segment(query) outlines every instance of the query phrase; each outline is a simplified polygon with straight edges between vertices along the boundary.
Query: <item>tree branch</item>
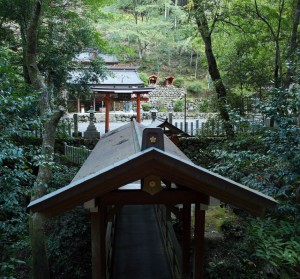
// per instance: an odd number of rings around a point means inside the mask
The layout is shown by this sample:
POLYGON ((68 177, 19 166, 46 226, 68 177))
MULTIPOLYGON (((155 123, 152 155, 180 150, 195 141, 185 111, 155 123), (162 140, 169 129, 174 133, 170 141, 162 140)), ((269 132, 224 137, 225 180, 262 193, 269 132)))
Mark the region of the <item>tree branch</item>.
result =
POLYGON ((272 27, 268 21, 262 16, 258 8, 257 1, 258 0, 254 0, 256 12, 257 16, 267 25, 273 36, 274 41, 278 40, 277 39, 277 37, 272 27))

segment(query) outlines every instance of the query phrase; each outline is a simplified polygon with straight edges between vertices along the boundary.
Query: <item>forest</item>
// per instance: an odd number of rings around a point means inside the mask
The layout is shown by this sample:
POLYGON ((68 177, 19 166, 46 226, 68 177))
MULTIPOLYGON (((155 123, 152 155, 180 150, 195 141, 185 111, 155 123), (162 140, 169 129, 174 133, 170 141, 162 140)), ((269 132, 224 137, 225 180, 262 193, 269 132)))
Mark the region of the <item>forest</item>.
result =
POLYGON ((198 137, 180 142, 180 146, 194 163, 272 197, 278 201, 278 206, 259 218, 226 204, 207 214, 207 227, 213 226, 221 237, 216 239, 207 239, 209 249, 205 269, 205 278, 300 278, 300 66, 300 32, 298 28, 300 19, 300 0, 66 0, 0 0, 0 233, 0 278, 91 278, 89 216, 83 208, 77 208, 51 220, 46 220, 38 213, 30 213, 27 209, 29 202, 66 185, 72 180, 81 165, 72 164, 59 148, 62 142, 76 143, 76 139, 57 132, 63 116, 68 110, 67 98, 88 97, 88 80, 95 76, 105 77, 108 73, 102 60, 98 59, 85 68, 85 76, 77 86, 68 83, 68 74, 74 67, 74 56, 87 49, 97 49, 100 53, 115 54, 123 64, 138 65, 141 79, 146 82, 150 74, 175 77, 175 86, 186 88, 188 100, 195 102, 200 112, 213 112, 218 116, 207 121, 222 123, 226 134, 221 137, 198 137), (253 115, 271 121, 267 128, 262 121, 252 122, 253 115), (43 131, 41 139, 28 132, 37 130, 41 126, 43 131))

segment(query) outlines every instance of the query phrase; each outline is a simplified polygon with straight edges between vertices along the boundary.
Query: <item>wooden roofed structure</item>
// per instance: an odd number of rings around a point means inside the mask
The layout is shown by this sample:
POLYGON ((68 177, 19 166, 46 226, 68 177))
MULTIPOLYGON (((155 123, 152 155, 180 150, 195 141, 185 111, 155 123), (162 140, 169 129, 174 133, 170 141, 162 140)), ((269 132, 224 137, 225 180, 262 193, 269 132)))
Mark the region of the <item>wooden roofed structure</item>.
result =
POLYGON ((232 204, 258 215, 263 214, 266 209, 276 206, 276 201, 272 198, 238 183, 209 171, 192 163, 163 133, 162 128, 148 128, 134 121, 104 135, 98 143, 70 184, 60 189, 31 202, 28 207, 33 212, 39 212, 47 217, 55 216, 84 203, 91 210, 92 230, 92 245, 98 249, 92 249, 93 259, 93 278, 106 278, 105 271, 107 267, 104 237, 108 220, 117 213, 120 206, 127 204, 164 204, 172 210, 176 204, 183 204, 183 222, 184 226, 182 250, 183 256, 182 271, 184 276, 190 274, 190 250, 191 221, 190 212, 191 204, 195 204, 195 235, 194 278, 202 278, 204 229, 205 207, 209 205, 209 197, 214 197, 226 203, 232 204), (126 185, 137 181, 141 181, 132 188, 126 185), (103 208, 110 209, 104 217, 103 208))
POLYGON ((176 145, 180 144, 179 143, 180 138, 185 137, 183 138, 190 137, 190 135, 189 134, 183 131, 168 121, 168 118, 162 118, 158 117, 149 125, 146 127, 158 127, 163 129, 165 135, 176 145))

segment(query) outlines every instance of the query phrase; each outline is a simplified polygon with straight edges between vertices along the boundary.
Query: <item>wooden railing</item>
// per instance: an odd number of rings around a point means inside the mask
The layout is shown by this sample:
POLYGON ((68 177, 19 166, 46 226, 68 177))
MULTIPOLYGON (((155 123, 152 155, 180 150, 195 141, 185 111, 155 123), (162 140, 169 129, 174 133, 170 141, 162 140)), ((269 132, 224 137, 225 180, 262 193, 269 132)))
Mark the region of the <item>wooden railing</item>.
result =
POLYGON ((167 208, 163 205, 155 205, 156 214, 161 231, 165 247, 166 252, 169 259, 170 265, 174 279, 182 279, 182 251, 171 222, 167 208))
POLYGON ((67 145, 67 143, 64 143, 64 153, 71 162, 80 165, 85 161, 92 151, 92 150, 87 149, 85 146, 81 147, 76 147, 67 145))

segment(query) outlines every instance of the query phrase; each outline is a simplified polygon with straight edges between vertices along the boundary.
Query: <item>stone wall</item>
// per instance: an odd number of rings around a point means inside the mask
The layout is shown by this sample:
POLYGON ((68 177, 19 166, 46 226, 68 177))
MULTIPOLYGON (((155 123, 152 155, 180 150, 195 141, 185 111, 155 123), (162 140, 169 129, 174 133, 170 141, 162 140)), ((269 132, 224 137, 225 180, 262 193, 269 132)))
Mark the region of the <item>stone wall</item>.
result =
POLYGON ((153 91, 148 94, 149 98, 148 104, 149 103, 151 107, 157 107, 162 106, 171 111, 173 110, 173 104, 175 100, 183 97, 186 93, 186 89, 184 88, 178 88, 174 86, 170 85, 171 86, 157 86, 153 91))
MULTIPOLYGON (((114 113, 115 112, 110 112, 109 116, 110 120, 110 122, 130 122, 132 117, 136 117, 136 113, 122 113, 118 112, 114 113)), ((94 115, 96 123, 105 122, 105 113, 95 113, 94 115)), ((81 122, 88 122, 89 120, 89 114, 87 113, 78 113, 78 121, 81 122)))

